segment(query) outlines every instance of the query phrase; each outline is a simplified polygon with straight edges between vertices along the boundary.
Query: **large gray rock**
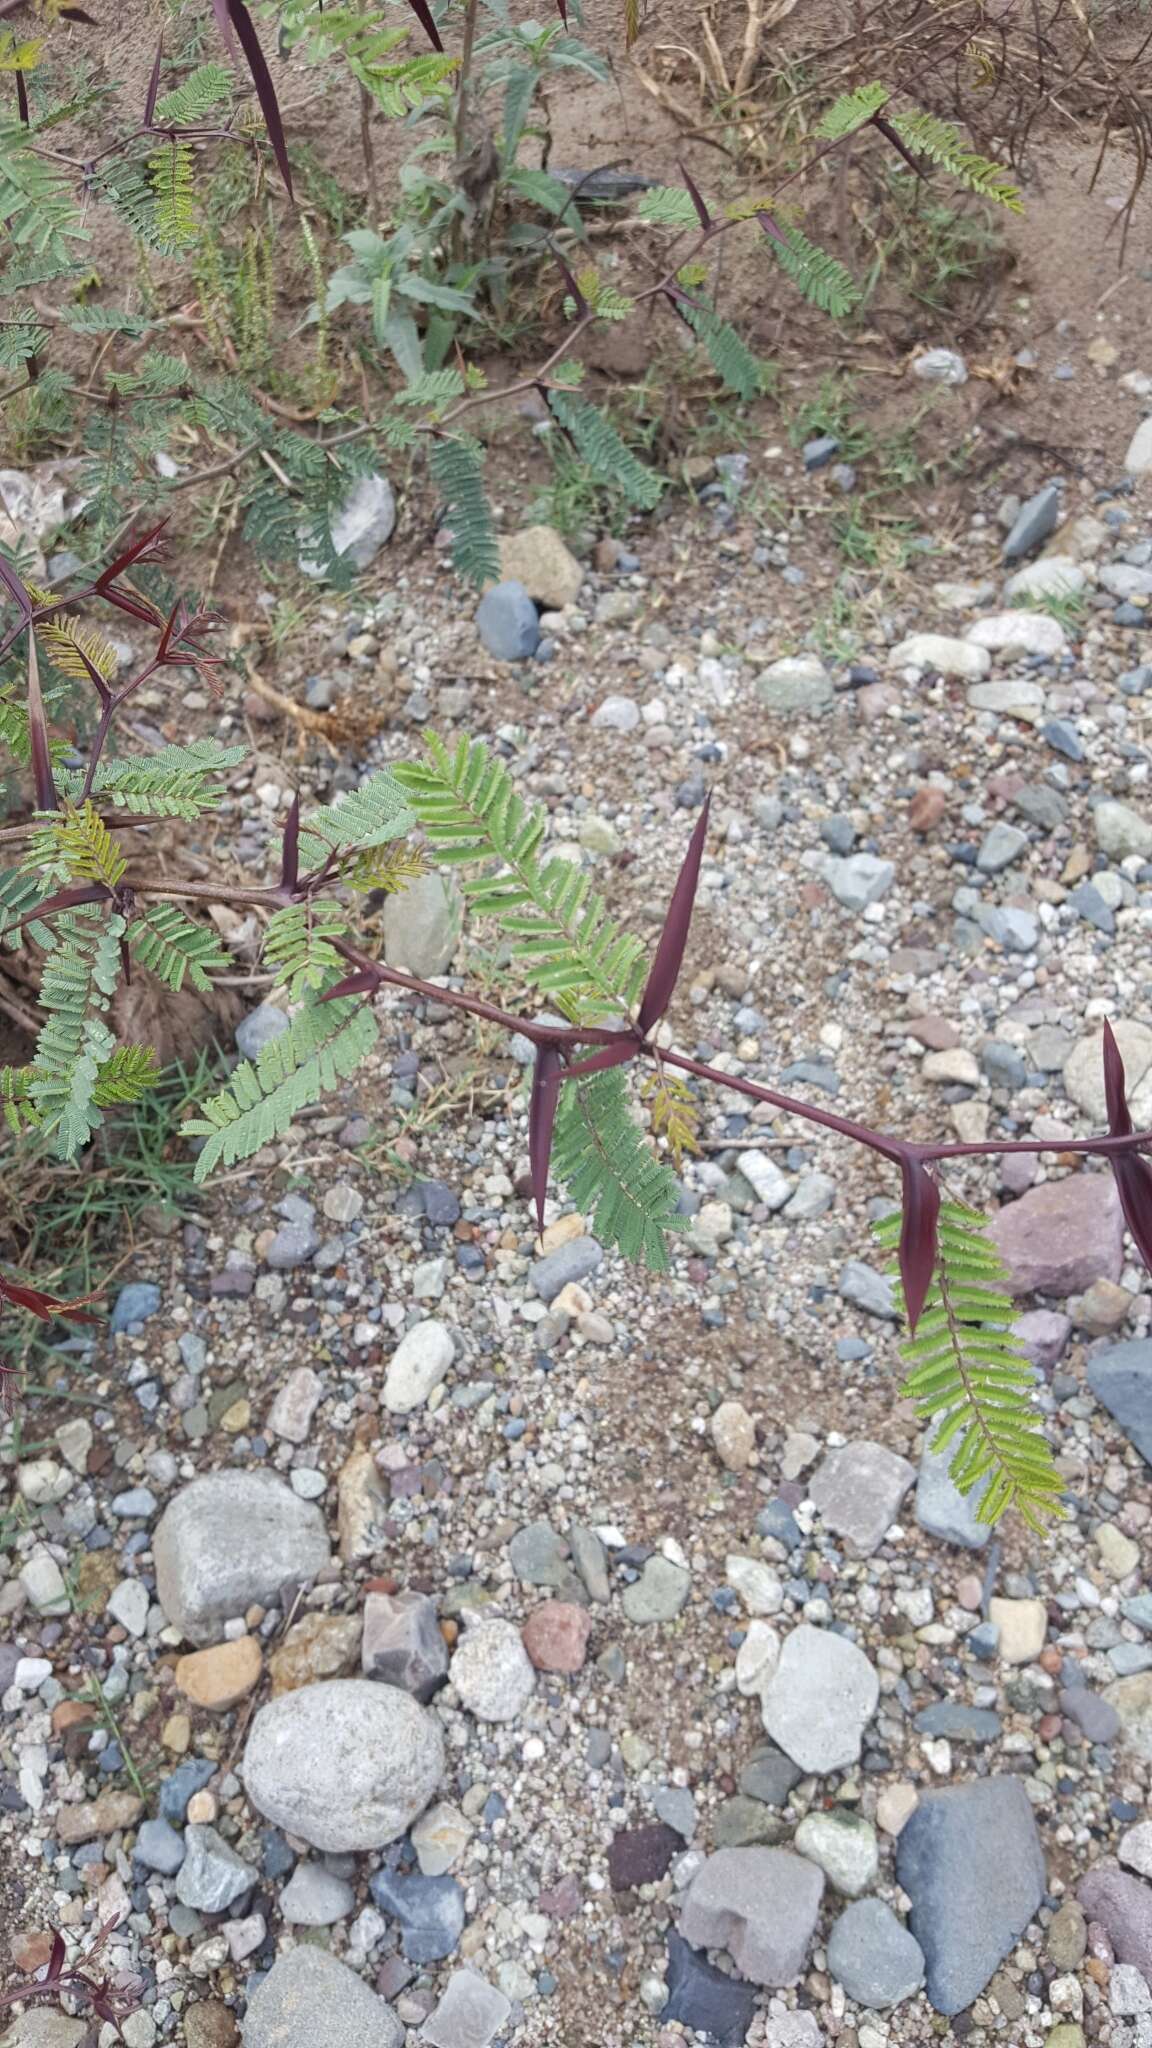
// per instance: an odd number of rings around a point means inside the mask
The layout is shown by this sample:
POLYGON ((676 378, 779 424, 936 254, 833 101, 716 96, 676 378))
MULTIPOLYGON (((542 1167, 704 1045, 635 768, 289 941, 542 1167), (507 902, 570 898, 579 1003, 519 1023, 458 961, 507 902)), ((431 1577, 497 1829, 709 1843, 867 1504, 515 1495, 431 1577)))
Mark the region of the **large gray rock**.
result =
POLYGON ((16 2019, 0 2038, 0 2048, 77 2048, 88 2031, 85 2021, 45 2007, 33 2007, 16 2019))
POLYGON ((444 1745, 438 1721, 401 1689, 361 1679, 337 1679, 306 1686, 271 1700, 256 1713, 247 1741, 241 1772, 249 1800, 266 1818, 320 1850, 344 1852, 377 1848, 399 1837, 429 1804, 439 1788, 444 1768, 444 1745))
POLYGON ((504 1618, 481 1618, 471 1621, 451 1659, 448 1675, 465 1708, 482 1721, 503 1722, 515 1719, 524 1709, 535 1688, 535 1673, 517 1626, 504 1618))
POLYGON ((1098 846, 1110 859, 1120 861, 1133 855, 1146 860, 1152 852, 1152 823, 1130 806, 1116 799, 1106 799, 1095 806, 1094 823, 1098 846))
POLYGON ((777 1668, 762 1695, 764 1727, 769 1735, 805 1772, 823 1774, 853 1765, 860 1755, 863 1730, 875 1712, 880 1695, 877 1672, 862 1651, 844 1637, 806 1623, 792 1630, 785 1641, 777 1668))
POLYGON ((928 1996, 937 2011, 954 2016, 973 2002, 1038 1910, 1046 1885, 1044 1857, 1030 1801, 1019 1778, 990 1776, 923 1793, 897 1840, 897 1877, 912 1902, 910 1927, 926 1958, 928 1996))
POLYGON ((384 952, 387 964, 424 979, 444 974, 452 959, 460 936, 462 920, 462 898, 455 883, 436 871, 415 878, 400 890, 386 897, 382 917, 384 952))
POLYGON ((938 1452, 930 1448, 933 1431, 929 1431, 922 1454, 916 1494, 916 1517, 920 1527, 940 1539, 966 1549, 981 1550, 991 1538, 991 1525, 977 1521, 976 1509, 989 1481, 983 1480, 969 1494, 962 1494, 951 1475, 951 1463, 956 1453, 955 1443, 938 1452))
POLYGON ((915 1994, 924 1980, 924 1956, 919 1944, 887 1904, 874 1897, 855 1901, 840 1916, 831 1930, 827 1946, 828 1969, 851 2000, 875 2010, 890 2007, 915 1994))
POLYGON ((1087 1376, 1092 1393, 1109 1411, 1148 1464, 1152 1465, 1152 1340, 1144 1338, 1131 1340, 1107 1347, 1090 1358, 1087 1376))
POLYGON ((909 1461, 876 1442, 862 1440, 830 1452, 809 1481, 809 1493, 826 1526, 835 1534, 844 1537, 853 1555, 870 1557, 880 1546, 898 1514, 901 1503, 916 1478, 915 1468, 909 1461))
POLYGON ((323 1515, 270 1472, 221 1471, 198 1478, 182 1489, 169 1504, 152 1538, 158 1600, 170 1624, 192 1641, 202 1646, 222 1639, 224 1621, 243 1614, 252 1604, 272 1605, 286 1582, 309 1581, 331 1561, 323 1515))
POLYGON ((1062 1181, 1043 1183, 1001 1209, 993 1219, 988 1232, 1005 1265, 1010 1291, 1015 1295, 1036 1292, 1061 1298, 1086 1291, 1098 1278, 1118 1282, 1122 1270, 1124 1226, 1118 1195, 1111 1174, 1085 1171, 1072 1174, 1062 1181))
POLYGON ((741 1974, 753 1983, 780 1989, 795 1983, 803 1972, 824 1889, 824 1874, 813 1864, 785 1850, 755 1847, 721 1849, 705 1860, 687 1888, 678 1926, 682 1938, 696 1949, 726 1949, 741 1974))
POLYGON ((243 2026, 243 2048, 352 2048, 403 2048, 405 2029, 390 2009, 351 1969, 321 1948, 303 1944, 279 1956, 251 1998, 243 2026))

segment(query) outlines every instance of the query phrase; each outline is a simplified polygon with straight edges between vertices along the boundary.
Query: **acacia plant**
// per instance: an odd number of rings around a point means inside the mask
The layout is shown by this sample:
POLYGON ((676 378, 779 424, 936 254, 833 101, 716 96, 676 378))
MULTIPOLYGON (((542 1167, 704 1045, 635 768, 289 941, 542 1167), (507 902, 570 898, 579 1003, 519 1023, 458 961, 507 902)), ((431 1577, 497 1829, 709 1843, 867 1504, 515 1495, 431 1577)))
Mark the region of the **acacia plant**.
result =
MULTIPOLYGON (((633 454, 588 386, 580 351, 592 330, 641 314, 665 314, 690 332, 726 394, 746 404, 763 391, 767 367, 720 309, 717 253, 727 236, 756 240, 793 291, 833 318, 846 316, 862 295, 847 267, 806 235, 802 201, 817 165, 865 132, 922 174, 934 171, 994 203, 1018 210, 1018 195, 1001 166, 969 149, 957 128, 898 101, 885 84, 868 83, 836 100, 814 131, 811 153, 773 190, 718 203, 692 182, 643 190, 630 214, 656 244, 640 275, 623 277, 613 249, 594 260, 585 217, 593 184, 568 185, 548 168, 547 84, 576 70, 603 76, 603 60, 567 28, 512 23, 504 0, 465 0, 459 53, 444 50, 452 9, 410 0, 391 23, 360 6, 295 0, 273 6, 282 50, 312 64, 346 63, 361 99, 369 202, 376 216, 373 123, 403 122, 417 138, 402 168, 392 221, 371 217, 327 248, 293 184, 292 149, 255 23, 243 0, 213 0, 216 17, 248 76, 216 60, 178 67, 159 46, 142 108, 124 110, 104 85, 62 97, 46 87, 45 38, 0 29, 0 68, 15 76, 16 114, 0 126, 0 371, 13 373, 0 402, 20 400, 34 447, 82 448, 86 539, 97 556, 191 490, 228 488, 232 529, 265 558, 310 563, 339 588, 355 573, 339 546, 339 517, 358 478, 385 466, 428 467, 461 577, 478 588, 498 572, 499 547, 485 480, 485 450, 469 419, 479 403, 539 391, 555 431, 601 483, 642 513, 656 506, 665 481, 633 454), (310 375, 270 392, 243 370, 252 359, 247 312, 233 352, 221 334, 222 264, 208 210, 225 167, 239 152, 242 178, 261 179, 269 146, 279 175, 284 222, 318 291, 312 313, 320 335, 310 375), (561 284, 566 326, 535 369, 490 394, 480 359, 499 350, 513 283, 535 308, 561 284), (111 300, 85 262, 91 210, 109 209, 132 236, 143 289, 122 287, 111 300), (66 368, 60 343, 90 335, 97 357, 85 381, 66 368), (333 321, 374 392, 331 363, 333 321), (416 21, 434 47, 414 55, 404 44, 416 21), (497 100, 502 113, 495 139, 483 111, 497 100), (92 151, 82 123, 96 121, 100 140, 92 151)), ((279 237, 264 222, 238 269, 253 319, 268 333, 279 237)), ((83 36, 84 10, 34 0, 47 25, 60 13, 83 36)), ((291 307, 279 305, 276 320, 292 327, 291 307)))
MULTIPOLYGON (((1 645, 19 649, 27 668, 21 696, 0 694, 2 728, 11 749, 28 764, 35 809, 17 837, 22 858, 0 875, 0 943, 39 955, 42 1023, 30 1063, 0 1069, 0 1102, 11 1129, 39 1133, 62 1159, 81 1159, 104 1112, 140 1098, 158 1077, 148 1046, 118 1042, 110 1022, 111 999, 136 964, 178 991, 186 980, 203 989, 228 963, 212 928, 194 914, 199 903, 259 909, 265 959, 291 1004, 289 1027, 252 1061, 242 1060, 183 1128, 200 1145, 194 1176, 201 1182, 284 1135, 298 1113, 330 1092, 371 1054, 379 1035, 374 1000, 385 990, 426 996, 521 1034, 536 1047, 527 1121, 537 1224, 542 1228, 549 1173, 591 1214, 598 1238, 654 1272, 667 1266, 682 1226, 677 1175, 652 1139, 664 1136, 677 1159, 691 1142, 699 1084, 717 1084, 857 1142, 889 1163, 900 1177, 901 1220, 880 1226, 893 1253, 909 1332, 907 1387, 964 1490, 982 1487, 978 1511, 991 1520, 1011 1505, 1036 1524, 1056 1504, 1060 1483, 1030 1395, 1034 1376, 1010 1332, 1013 1313, 999 1260, 979 1216, 942 1197, 940 1170, 951 1158, 1046 1149, 1040 1140, 921 1144, 732 1075, 676 1050, 666 1025, 687 941, 709 820, 707 801, 695 826, 652 958, 610 915, 586 873, 547 850, 547 815, 519 795, 505 765, 482 740, 425 734, 423 754, 369 777, 329 806, 288 810, 274 882, 239 887, 228 879, 160 879, 146 860, 148 835, 218 807, 225 775, 244 756, 211 740, 169 747, 144 756, 114 746, 119 715, 145 680, 189 667, 209 678, 215 661, 202 642, 211 621, 177 606, 166 616, 139 593, 131 574, 160 552, 156 531, 131 542, 89 585, 64 599, 30 587, 0 560, 0 580, 16 616, 1 645), (491 925, 507 944, 519 975, 566 1021, 557 1025, 390 967, 356 941, 356 899, 369 891, 394 891, 430 866, 455 870, 472 914, 491 925), (61 671, 92 686, 98 714, 84 765, 70 765, 54 745, 40 678, 40 648, 61 671), (132 615, 155 630, 152 658, 122 681, 101 630, 75 615, 97 604, 132 615), (635 1119, 628 1070, 641 1072, 646 1088, 651 1138, 635 1119)), ((1107 1159, 1137 1248, 1152 1266, 1152 1132, 1133 1132, 1117 1042, 1104 1028, 1109 1135, 1060 1145, 1107 1159)), ((57 1299, 0 1275, 0 1302, 46 1317, 89 1313, 85 1303, 57 1299)))

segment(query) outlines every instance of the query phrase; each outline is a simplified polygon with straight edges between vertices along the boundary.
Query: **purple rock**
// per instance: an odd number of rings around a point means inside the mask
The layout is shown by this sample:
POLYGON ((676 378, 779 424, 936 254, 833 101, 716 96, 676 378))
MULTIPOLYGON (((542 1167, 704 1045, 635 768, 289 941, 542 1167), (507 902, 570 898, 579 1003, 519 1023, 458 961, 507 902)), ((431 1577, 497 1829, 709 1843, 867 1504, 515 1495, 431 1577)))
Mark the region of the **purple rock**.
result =
POLYGON ((1030 1362, 1042 1371, 1051 1371, 1063 1356, 1071 1333, 1071 1320, 1064 1314, 1047 1308, 1026 1312, 1012 1324, 1012 1332, 1020 1342, 1030 1362))
POLYGON ((448 1652, 440 1627, 434 1602, 426 1596, 412 1591, 393 1595, 371 1592, 365 1599, 362 1641, 362 1671, 365 1677, 403 1690, 426 1705, 448 1674, 448 1652))
POLYGON ((1077 1888, 1077 1899, 1088 1915, 1104 1927, 1111 1941, 1118 1961, 1133 1965, 1152 1985, 1152 1887, 1135 1877, 1125 1873, 1111 1860, 1100 1863, 1083 1878, 1077 1888))
POLYGON ((1063 1689, 1059 1697, 1061 1711, 1078 1726, 1085 1736, 1094 1744, 1107 1744, 1112 1742, 1120 1731, 1121 1721, 1114 1708, 1105 1700, 1085 1686, 1074 1686, 1063 1689))
POLYGON ((608 1851, 608 1864, 611 1887, 615 1891, 626 1891, 662 1879, 682 1845, 682 1839, 672 1827, 662 1822, 654 1822, 618 1832, 614 1837, 608 1851))
POLYGON ((1118 1281, 1122 1270, 1124 1225, 1116 1188, 1110 1176, 1087 1171, 1073 1174, 1062 1181, 1041 1184, 1000 1210, 990 1225, 990 1235, 1006 1266, 1011 1293, 1018 1295, 1036 1292, 1062 1298, 1084 1291, 1100 1278, 1118 1281))

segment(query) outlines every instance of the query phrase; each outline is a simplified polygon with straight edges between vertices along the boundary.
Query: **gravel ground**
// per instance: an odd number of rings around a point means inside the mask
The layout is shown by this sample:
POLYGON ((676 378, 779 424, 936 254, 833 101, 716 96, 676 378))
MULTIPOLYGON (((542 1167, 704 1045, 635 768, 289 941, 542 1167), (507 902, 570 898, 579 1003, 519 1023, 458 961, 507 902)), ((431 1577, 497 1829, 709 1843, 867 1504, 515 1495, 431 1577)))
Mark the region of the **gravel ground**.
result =
MULTIPOLYGON (((1066 1156, 957 1167, 952 1192, 994 1208, 1066 1493, 1066 1517, 1045 1542, 1009 1522, 989 1541, 931 1461, 898 1387, 897 1330, 868 1225, 895 1193, 876 1160, 736 1097, 704 1100, 702 1153, 683 1168, 686 1232, 666 1276, 630 1270, 559 1201, 537 1246, 526 1201, 525 1046, 473 1039, 446 1006, 386 1007, 382 1057, 334 1104, 143 1244, 111 1323, 66 1383, 92 1398, 42 1404, 2 1457, 17 1533, 0 1558, 0 1834, 11 1969, 35 1971, 57 1926, 76 1944, 114 1917, 106 1964, 140 1999, 123 2028, 128 2045, 435 2048, 675 2048, 687 2041, 783 2048, 1006 2041, 1023 2048, 1152 2044, 1152 1594, 1152 1289, 1124 1241, 1107 1182, 1066 1156)), ((1102 1121, 1099 1019, 1118 1019, 1137 1115, 1152 1122, 1152 813, 1145 732, 1152 517, 1118 447, 1115 472, 1048 492, 1011 564, 1001 558, 1018 509, 995 498, 894 588, 859 595, 853 663, 803 647, 831 578, 797 528, 754 548, 740 508, 755 472, 714 497, 707 578, 686 569, 700 526, 668 523, 543 621, 545 663, 495 664, 430 569, 403 577, 374 611, 328 622, 331 692, 391 691, 404 705, 361 766, 409 751, 422 721, 488 735, 620 912, 654 927, 707 787, 714 821, 674 1031, 682 1049, 856 1116, 919 1134, 1081 1136, 1102 1121)), ((427 890, 390 913, 394 945, 433 972, 472 973, 427 890)), ((236 804, 250 870, 289 798, 268 763, 236 804)), ((79 2022, 16 2018, 6 2048, 73 2048, 79 2022)))

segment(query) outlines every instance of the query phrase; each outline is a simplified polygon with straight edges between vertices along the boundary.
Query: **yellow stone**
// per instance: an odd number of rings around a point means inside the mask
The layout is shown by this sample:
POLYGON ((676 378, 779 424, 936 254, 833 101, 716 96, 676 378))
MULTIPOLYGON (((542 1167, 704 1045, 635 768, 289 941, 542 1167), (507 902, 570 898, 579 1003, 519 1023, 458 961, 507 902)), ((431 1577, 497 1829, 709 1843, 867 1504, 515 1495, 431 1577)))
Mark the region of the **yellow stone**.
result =
POLYGON ((241 1398, 232 1404, 220 1417, 220 1428, 229 1433, 239 1433, 249 1426, 251 1419, 251 1404, 247 1398, 241 1398))
POLYGON ((540 1240, 542 1252, 547 1254, 565 1244, 583 1236, 585 1232, 585 1219, 577 1212, 573 1212, 559 1218, 547 1225, 540 1240))
POLYGON ((163 1727, 161 1738, 163 1746, 174 1754, 181 1755, 185 1754, 190 1746, 192 1729, 189 1715, 177 1712, 170 1716, 163 1727))
POLYGON ((180 1691, 197 1705, 211 1711, 225 1711, 246 1696, 259 1681, 262 1668, 261 1646, 255 1638, 246 1636, 180 1657, 175 1668, 175 1681, 180 1691))

